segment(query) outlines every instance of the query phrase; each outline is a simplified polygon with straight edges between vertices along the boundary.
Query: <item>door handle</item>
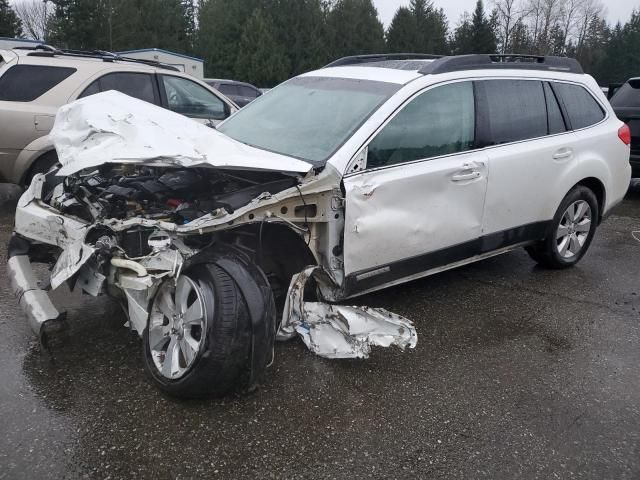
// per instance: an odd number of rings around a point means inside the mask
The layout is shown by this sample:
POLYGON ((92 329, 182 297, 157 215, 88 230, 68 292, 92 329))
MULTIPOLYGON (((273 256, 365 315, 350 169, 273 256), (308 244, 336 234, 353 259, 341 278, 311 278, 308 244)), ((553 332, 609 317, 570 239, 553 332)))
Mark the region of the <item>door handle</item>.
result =
POLYGON ((472 172, 464 173, 458 173, 453 175, 452 177, 452 181, 457 182, 467 181, 474 180, 481 177, 481 173, 477 171, 470 171, 472 172))
POLYGON ((567 159, 573 156, 573 150, 569 148, 564 148, 559 150, 554 154, 553 155, 553 159, 558 160, 567 159))

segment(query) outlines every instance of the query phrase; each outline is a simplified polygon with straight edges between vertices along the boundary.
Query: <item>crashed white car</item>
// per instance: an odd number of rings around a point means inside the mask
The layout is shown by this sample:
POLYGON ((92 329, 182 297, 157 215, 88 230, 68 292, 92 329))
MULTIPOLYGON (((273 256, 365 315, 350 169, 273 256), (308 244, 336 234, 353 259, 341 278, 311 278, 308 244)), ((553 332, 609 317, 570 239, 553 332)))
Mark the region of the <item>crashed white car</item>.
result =
POLYGON ((254 386, 272 360, 274 339, 299 335, 313 352, 330 358, 367 357, 371 345, 413 347, 417 337, 412 322, 385 310, 335 305, 342 300, 525 246, 537 262, 556 269, 573 265, 586 253, 598 224, 624 196, 630 179, 628 128, 617 119, 596 84, 573 60, 553 57, 473 56, 435 58, 396 56, 350 57, 282 84, 231 117, 215 131, 176 114, 111 91, 88 97, 59 109, 52 135, 62 168, 36 176, 18 205, 7 267, 14 289, 34 331, 47 343, 65 322, 34 277, 30 262, 52 262, 50 289, 66 283, 91 295, 110 294, 126 308, 129 326, 143 337, 145 368, 164 392, 184 397, 225 393, 254 386))

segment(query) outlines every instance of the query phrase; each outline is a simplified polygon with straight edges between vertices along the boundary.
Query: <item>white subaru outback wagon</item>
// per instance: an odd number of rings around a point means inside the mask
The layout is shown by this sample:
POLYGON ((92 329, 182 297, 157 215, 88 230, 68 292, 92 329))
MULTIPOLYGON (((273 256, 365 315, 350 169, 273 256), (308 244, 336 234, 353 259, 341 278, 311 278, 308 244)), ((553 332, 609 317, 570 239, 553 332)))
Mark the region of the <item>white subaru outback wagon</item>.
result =
POLYGON ((45 343, 58 336, 65 321, 33 274, 31 262, 51 262, 50 289, 65 283, 90 295, 110 294, 128 311, 128 326, 142 337, 145 368, 161 390, 180 397, 219 394, 254 386, 272 359, 274 338, 299 334, 312 350, 329 357, 366 356, 368 345, 416 345, 412 323, 383 310, 340 306, 335 302, 523 247, 540 265, 558 269, 573 266, 586 254, 598 226, 624 196, 630 182, 630 129, 617 118, 594 80, 571 58, 479 55, 437 58, 417 55, 377 55, 345 58, 319 70, 293 78, 262 96, 212 130, 176 114, 111 91, 84 98, 60 109, 51 135, 61 163, 60 170, 37 175, 19 202, 7 266, 15 292, 34 330, 45 343))

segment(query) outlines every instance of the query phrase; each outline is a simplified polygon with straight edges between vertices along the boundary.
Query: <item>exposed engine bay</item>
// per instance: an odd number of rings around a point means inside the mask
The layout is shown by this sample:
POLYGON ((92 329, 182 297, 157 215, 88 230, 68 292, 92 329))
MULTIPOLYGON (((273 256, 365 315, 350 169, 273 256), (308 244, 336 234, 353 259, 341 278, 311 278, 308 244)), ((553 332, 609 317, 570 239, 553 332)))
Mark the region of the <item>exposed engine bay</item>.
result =
POLYGON ((256 172, 243 172, 243 176, 204 168, 199 169, 150 167, 134 165, 111 165, 103 167, 87 175, 77 175, 66 177, 49 176, 45 186, 44 201, 64 213, 73 215, 89 222, 94 222, 105 218, 124 219, 135 217, 160 220, 181 225, 223 208, 230 215, 262 193, 274 194, 298 184, 298 178, 274 173, 256 172))

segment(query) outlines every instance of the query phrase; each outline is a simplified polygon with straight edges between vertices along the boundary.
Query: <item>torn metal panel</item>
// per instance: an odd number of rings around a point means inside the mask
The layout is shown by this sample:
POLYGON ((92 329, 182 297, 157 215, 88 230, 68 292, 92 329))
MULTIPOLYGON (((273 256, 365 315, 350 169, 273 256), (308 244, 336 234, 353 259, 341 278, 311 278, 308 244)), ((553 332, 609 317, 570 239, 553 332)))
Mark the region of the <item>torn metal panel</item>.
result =
POLYGON ((74 243, 65 248, 60 255, 51 273, 51 285, 52 289, 56 289, 63 283, 77 273, 80 269, 95 253, 95 249, 83 243, 74 243))
POLYGON ((231 139, 223 134, 181 115, 115 91, 107 91, 78 100, 59 109, 50 137, 54 144, 62 167, 58 175, 69 175, 84 169, 110 163, 145 163, 161 166, 213 166, 218 167, 305 173, 312 169, 312 165, 303 161, 251 147, 231 139))
POLYGON ((288 293, 281 325, 278 334, 278 340, 289 339, 297 333, 311 351, 325 358, 368 358, 372 346, 388 347, 394 345, 402 349, 415 347, 417 343, 417 334, 412 322, 405 318, 384 309, 363 307, 334 305, 317 302, 304 302, 305 286, 308 280, 320 273, 319 267, 311 267, 293 276, 288 293))

